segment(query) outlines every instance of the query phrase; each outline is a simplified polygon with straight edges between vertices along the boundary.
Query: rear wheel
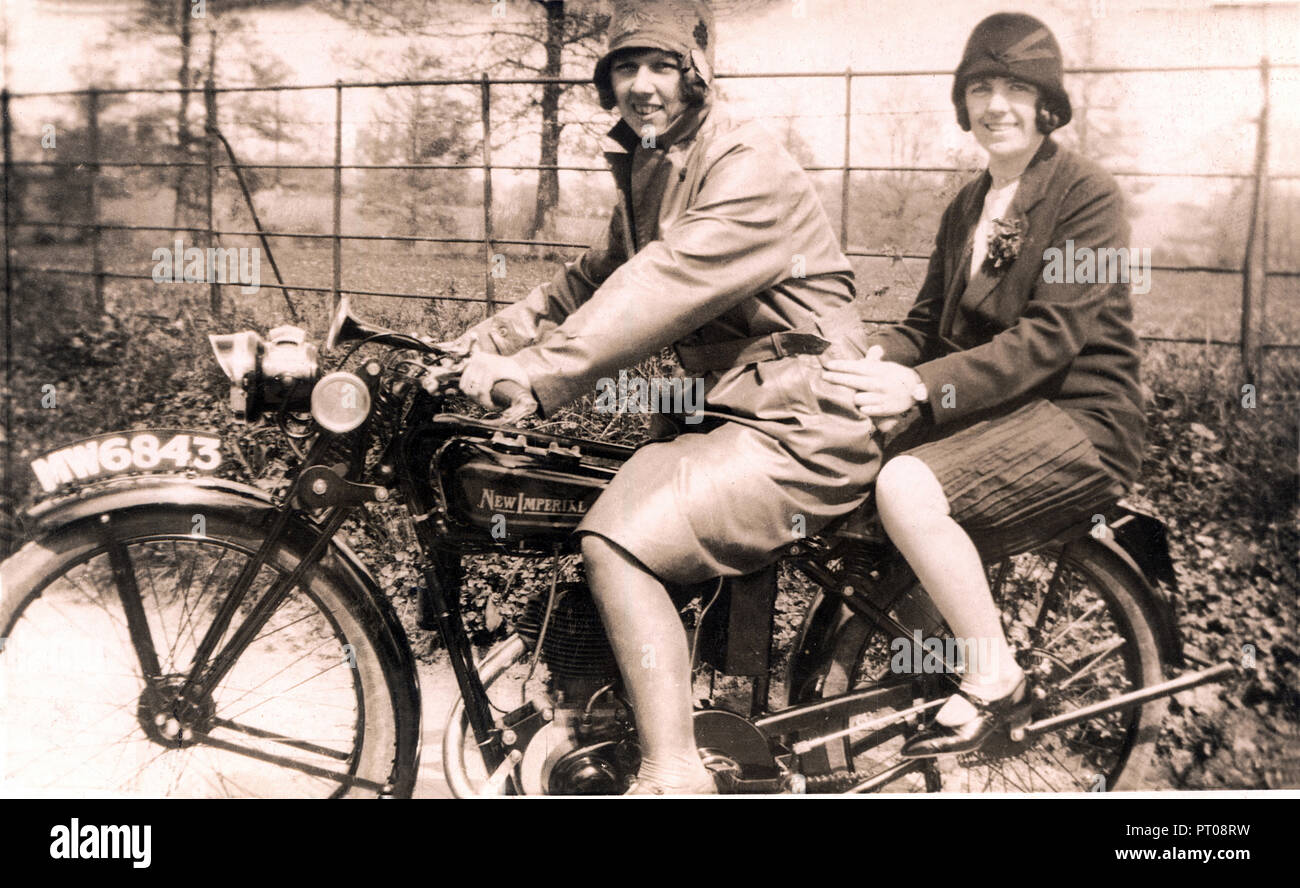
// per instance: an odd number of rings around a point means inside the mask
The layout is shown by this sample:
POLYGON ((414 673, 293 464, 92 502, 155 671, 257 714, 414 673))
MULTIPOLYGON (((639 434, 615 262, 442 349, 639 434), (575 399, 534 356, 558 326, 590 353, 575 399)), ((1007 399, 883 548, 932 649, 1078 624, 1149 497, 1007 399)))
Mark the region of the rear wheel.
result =
MULTIPOLYGON (((1162 668, 1155 636, 1128 578, 1087 545, 1077 550, 1046 548, 988 567, 991 591, 1003 614, 1004 631, 1021 665, 1044 696, 1034 705, 1033 720, 1060 714, 1161 682, 1162 668)), ((975 753, 913 762, 910 766, 897 753, 904 742, 934 710, 882 731, 853 735, 832 742, 815 754, 814 767, 854 777, 839 782, 845 787, 880 776, 885 791, 1048 792, 1141 789, 1166 703, 1161 699, 1016 742, 1003 730, 975 753)), ((856 616, 842 625, 829 663, 797 703, 871 687, 898 686, 890 706, 828 726, 827 731, 864 723, 951 692, 948 676, 909 674, 914 663, 910 643, 890 638, 856 616), (898 672, 900 650, 907 668, 898 672)), ((924 597, 921 587, 914 587, 908 598, 924 597)), ((894 615, 906 626, 904 615, 906 603, 894 615)), ((932 633, 946 640, 946 627, 932 633)))
MULTIPOLYGON (((111 524, 85 522, 28 545, 2 564, 0 635, 6 639, 0 657, 0 773, 5 791, 26 795, 91 796, 368 796, 405 791, 413 781, 414 761, 400 761, 398 741, 419 713, 404 712, 391 691, 402 678, 372 634, 373 621, 345 583, 317 565, 286 596, 211 693, 182 703, 181 696, 197 648, 227 592, 263 542, 256 529, 230 516, 208 512, 201 537, 191 535, 191 515, 161 508, 114 515, 111 524)), ((216 649, 220 650, 275 581, 297 565, 298 554, 281 545, 262 566, 216 649)))

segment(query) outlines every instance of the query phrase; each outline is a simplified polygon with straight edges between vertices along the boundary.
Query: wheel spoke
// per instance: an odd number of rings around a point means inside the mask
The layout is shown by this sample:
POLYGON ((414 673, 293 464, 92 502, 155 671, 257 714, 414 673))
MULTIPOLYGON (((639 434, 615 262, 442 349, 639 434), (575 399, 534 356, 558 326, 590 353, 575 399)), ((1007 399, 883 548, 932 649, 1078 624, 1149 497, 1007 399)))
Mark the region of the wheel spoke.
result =
POLYGON ((1090 661, 1059 683, 1058 687, 1062 689, 1066 688, 1100 664, 1109 659, 1111 655, 1119 651, 1127 643, 1121 638, 1117 638, 1109 642, 1104 649, 1094 655, 1090 661))
POLYGON ((218 718, 213 721, 214 725, 293 747, 299 749, 342 761, 348 761, 351 757, 351 753, 333 749, 309 742, 305 740, 291 738, 272 732, 241 724, 231 720, 218 718))
POLYGON ((1057 641, 1067 634, 1084 620, 1100 609, 1106 607, 1104 602, 1098 601, 1088 608, 1085 612, 1061 629, 1040 647, 1050 651, 1057 641))
POLYGON ((1046 592, 1035 615, 1030 636, 1032 642, 1036 643, 1042 632, 1047 615, 1054 609, 1060 597, 1062 583, 1064 574, 1062 562, 1058 560, 1056 564, 1046 592))
POLYGON ((1 717, 9 754, 3 779, 38 793, 233 796, 375 795, 395 779, 405 789, 413 762, 397 757, 397 738, 412 728, 391 689, 392 675, 375 654, 372 632, 349 600, 353 593, 326 570, 306 569, 297 555, 266 546, 257 528, 223 518, 222 531, 199 539, 150 531, 175 523, 138 514, 114 517, 112 526, 89 525, 63 555, 53 548, 25 566, 20 581, 32 591, 17 596, 17 611, 0 613, 0 623, 10 626, 2 666, 15 683, 1 717), (214 641, 228 668, 211 692, 184 686, 204 637, 215 634, 214 615, 228 602, 235 577, 248 576, 246 594, 214 641), (250 569, 256 551, 265 553, 255 576, 250 569), (342 655, 346 644, 358 650, 353 663, 342 655), (379 688, 372 701, 361 693, 373 684, 379 688))
POLYGON ((1038 770, 1030 761, 1030 757, 1027 755, 1020 760, 1024 762, 1024 767, 1027 767, 1031 774, 1037 775, 1052 792, 1061 792, 1061 790, 1056 788, 1056 784, 1044 777, 1042 772, 1038 770))
POLYGON ((151 570, 145 570, 144 575, 148 582, 155 605, 160 630, 165 649, 168 653, 169 660, 174 657, 174 644, 170 641, 166 621, 166 610, 163 606, 154 583, 151 570))
MULTIPOLYGON (((272 674, 256 685, 248 689, 232 700, 222 703, 226 708, 230 708, 236 703, 258 690, 283 673, 298 666, 298 662, 294 661, 288 663, 276 672, 272 674)), ((326 639, 306 654, 303 659, 314 654, 323 647, 330 643, 333 639, 326 639)), ((238 718, 250 710, 245 710, 232 718, 238 718)), ((316 675, 322 674, 326 669, 316 675)), ((330 669, 335 668, 332 664, 330 669)))
MULTIPOLYGON (((1033 706, 1032 721, 1061 715, 1139 688, 1138 675, 1150 676, 1159 659, 1151 647, 1149 628, 1132 623, 1124 596, 1135 595, 1103 565, 1092 561, 1087 546, 1074 549, 1038 551, 988 566, 987 575, 1009 639, 1027 671, 1039 676, 1047 696, 1033 706)), ((1112 788, 1134 755, 1151 756, 1150 746, 1136 751, 1134 733, 1144 710, 1139 706, 1014 742, 1004 733, 995 734, 980 751, 930 765, 927 789, 1013 792, 1087 790, 1089 774, 1101 774, 1112 788)), ((858 619, 856 658, 850 669, 842 658, 831 674, 850 674, 854 681, 821 688, 818 697, 853 692, 880 673, 888 659, 879 640, 882 630, 858 619)), ((849 762, 857 770, 867 774, 888 767, 886 737, 856 735, 849 762)), ((827 732, 844 726, 830 723, 827 732)))
MULTIPOLYGON (((1052 750, 1048 744, 1044 743, 1037 747, 1044 754, 1052 760, 1062 772, 1072 776, 1074 772, 1063 762, 1060 759, 1052 750)), ((1075 779, 1085 791, 1088 788, 1086 783, 1075 779)))
MULTIPOLYGON (((1006 770, 999 764, 991 764, 990 766, 995 769, 996 773, 1000 775, 1004 782, 1015 784, 1016 788, 1023 792, 1032 792, 1032 789, 1017 781, 1011 779, 1008 775, 1006 770)), ((1012 762, 1005 763, 1010 766, 1012 762)))
POLYGON ((345 773, 333 771, 304 762, 247 747, 207 735, 202 735, 195 740, 204 745, 246 756, 253 759, 270 763, 311 776, 326 779, 345 786, 362 788, 377 791, 385 789, 383 784, 345 773))
MULTIPOLYGON (((198 639, 195 634, 198 627, 195 618, 199 611, 200 604, 208 591, 208 581, 217 576, 220 564, 230 550, 223 548, 216 561, 210 569, 200 592, 190 605, 189 600, 189 593, 193 579, 194 563, 191 559, 191 571, 185 580, 183 599, 187 604, 183 606, 181 618, 183 625, 189 629, 189 639, 194 648, 198 648, 198 639)), ((178 646, 181 633, 178 628, 178 646)), ((175 550, 175 540, 172 546, 175 550)))
POLYGON ((63 577, 77 588, 85 597, 87 601, 99 609, 106 615, 119 627, 129 632, 127 625, 118 615, 111 610, 100 600, 100 596, 93 591, 85 588, 81 581, 71 575, 63 577))

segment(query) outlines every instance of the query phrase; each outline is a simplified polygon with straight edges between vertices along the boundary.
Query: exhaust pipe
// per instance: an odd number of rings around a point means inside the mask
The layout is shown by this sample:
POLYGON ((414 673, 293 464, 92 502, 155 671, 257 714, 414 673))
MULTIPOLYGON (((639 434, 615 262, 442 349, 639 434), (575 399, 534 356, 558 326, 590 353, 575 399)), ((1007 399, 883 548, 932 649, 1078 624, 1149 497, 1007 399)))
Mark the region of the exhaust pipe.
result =
MULTIPOLYGON (((465 715, 463 697, 458 696, 448 716, 443 738, 443 758, 444 774, 455 799, 476 798, 479 794, 475 789, 468 774, 465 756, 465 743, 468 720, 465 715)), ((523 639, 516 635, 512 635, 492 649, 478 667, 479 676, 486 689, 524 654, 526 649, 523 639)), ((514 765, 508 758, 505 764, 514 765)))

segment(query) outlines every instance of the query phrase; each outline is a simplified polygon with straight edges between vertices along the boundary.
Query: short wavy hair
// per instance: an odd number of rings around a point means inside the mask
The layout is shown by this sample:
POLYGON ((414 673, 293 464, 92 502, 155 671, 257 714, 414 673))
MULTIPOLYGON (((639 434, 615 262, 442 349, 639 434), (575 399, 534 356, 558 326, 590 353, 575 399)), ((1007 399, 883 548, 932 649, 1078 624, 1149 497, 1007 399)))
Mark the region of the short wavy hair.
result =
MULTIPOLYGON (((692 60, 677 53, 666 53, 675 58, 682 75, 680 93, 683 100, 689 107, 697 107, 703 105, 708 94, 708 84, 698 70, 692 60)), ((613 109, 617 104, 612 90, 612 74, 596 84, 601 106, 607 109, 613 109)), ((645 48, 627 47, 615 52, 610 58, 610 70, 620 58, 645 51, 645 48)))
MULTIPOLYGON (((1045 136, 1049 135, 1063 125, 1061 111, 1043 93, 1041 89, 1035 104, 1035 120, 1038 131, 1045 136)), ((964 100, 957 104, 956 112, 958 121, 963 131, 968 132, 972 129, 968 111, 964 100)))

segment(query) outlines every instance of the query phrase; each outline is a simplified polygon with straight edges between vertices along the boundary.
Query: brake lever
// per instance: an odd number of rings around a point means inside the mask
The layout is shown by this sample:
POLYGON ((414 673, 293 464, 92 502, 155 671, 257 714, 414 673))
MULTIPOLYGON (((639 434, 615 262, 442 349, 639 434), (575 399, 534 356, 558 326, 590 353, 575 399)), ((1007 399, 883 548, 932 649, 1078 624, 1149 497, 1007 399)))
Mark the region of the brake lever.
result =
POLYGON ((435 394, 457 386, 463 373, 464 361, 442 366, 435 365, 427 369, 421 380, 422 385, 430 394, 435 394))

